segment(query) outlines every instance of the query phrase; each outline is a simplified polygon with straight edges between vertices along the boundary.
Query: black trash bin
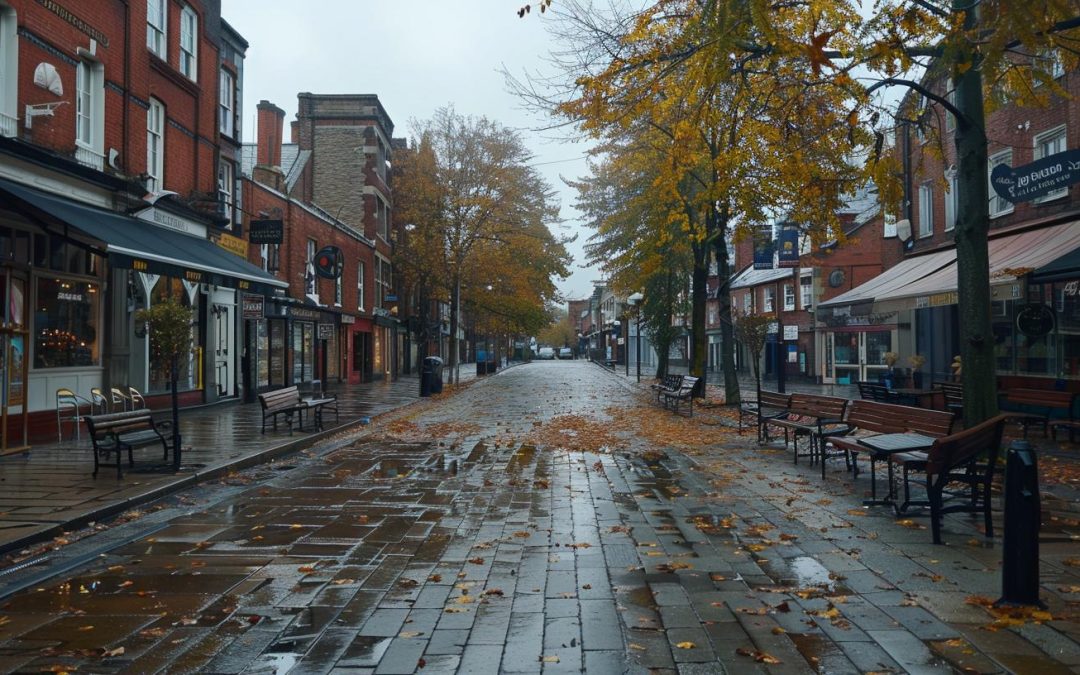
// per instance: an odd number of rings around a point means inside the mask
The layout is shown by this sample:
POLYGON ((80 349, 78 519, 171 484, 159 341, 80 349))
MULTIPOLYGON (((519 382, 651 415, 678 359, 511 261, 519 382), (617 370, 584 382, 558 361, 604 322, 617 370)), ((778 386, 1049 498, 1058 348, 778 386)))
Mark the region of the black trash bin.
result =
POLYGON ((441 393, 443 388, 442 375, 442 368, 443 362, 440 357, 432 356, 428 356, 423 361, 421 372, 421 396, 427 396, 437 393, 441 393))

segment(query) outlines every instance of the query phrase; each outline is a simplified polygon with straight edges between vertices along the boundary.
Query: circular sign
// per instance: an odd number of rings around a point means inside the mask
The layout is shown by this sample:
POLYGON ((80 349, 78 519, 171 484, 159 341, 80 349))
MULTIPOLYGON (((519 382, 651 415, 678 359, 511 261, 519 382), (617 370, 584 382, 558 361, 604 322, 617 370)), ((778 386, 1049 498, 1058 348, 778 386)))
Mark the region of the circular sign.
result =
POLYGON ((1029 304, 1022 307, 1016 315, 1016 325, 1019 332, 1029 337, 1043 337, 1054 330, 1056 323, 1055 315, 1051 307, 1041 304, 1029 304))
POLYGON ((844 284, 846 276, 845 273, 842 269, 834 269, 830 274, 828 278, 829 285, 834 288, 839 287, 844 284))

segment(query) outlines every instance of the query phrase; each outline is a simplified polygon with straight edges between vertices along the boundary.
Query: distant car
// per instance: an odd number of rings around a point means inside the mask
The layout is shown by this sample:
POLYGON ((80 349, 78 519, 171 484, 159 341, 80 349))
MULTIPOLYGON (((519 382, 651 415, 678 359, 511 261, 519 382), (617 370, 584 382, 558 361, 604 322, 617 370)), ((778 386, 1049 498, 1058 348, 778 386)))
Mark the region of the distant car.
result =
POLYGON ((558 355, 559 359, 573 359, 573 354, 572 350, 568 347, 564 347, 559 350, 558 355))
POLYGON ((550 347, 541 347, 538 351, 537 358, 543 360, 552 360, 556 358, 556 354, 554 349, 550 347))

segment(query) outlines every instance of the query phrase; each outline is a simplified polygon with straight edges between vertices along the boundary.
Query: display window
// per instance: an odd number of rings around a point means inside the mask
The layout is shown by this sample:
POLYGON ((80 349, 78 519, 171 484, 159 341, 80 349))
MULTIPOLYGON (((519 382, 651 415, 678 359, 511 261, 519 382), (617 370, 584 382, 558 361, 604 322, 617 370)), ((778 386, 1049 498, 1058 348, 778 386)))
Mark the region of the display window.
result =
POLYGON ((100 285, 92 282, 53 277, 38 277, 35 284, 34 351, 34 369, 100 366, 100 285))

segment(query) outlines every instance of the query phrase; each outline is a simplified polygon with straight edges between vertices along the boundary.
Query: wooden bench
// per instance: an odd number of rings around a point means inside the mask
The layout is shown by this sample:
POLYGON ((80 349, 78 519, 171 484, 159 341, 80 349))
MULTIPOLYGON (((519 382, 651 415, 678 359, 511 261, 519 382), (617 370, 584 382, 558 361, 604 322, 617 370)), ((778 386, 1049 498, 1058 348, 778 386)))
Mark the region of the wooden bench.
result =
POLYGON ((983 513, 984 533, 987 538, 993 538, 993 528, 991 506, 991 488, 1006 419, 1005 415, 999 415, 969 429, 938 438, 928 452, 901 453, 889 459, 903 464, 905 500, 897 512, 902 512, 910 505, 928 505, 930 509, 933 543, 941 544, 941 519, 944 514, 955 512, 983 513), (926 501, 914 501, 910 499, 909 475, 913 472, 925 472, 926 501), (954 484, 966 486, 967 492, 955 495, 946 503, 946 488, 954 484))
POLYGON ((1029 389, 1019 388, 1004 391, 1004 398, 1010 409, 1003 411, 1009 423, 1019 424, 1023 430, 1023 437, 1027 438, 1028 426, 1042 425, 1044 437, 1049 437, 1051 418, 1060 419, 1066 426, 1075 421, 1073 410, 1077 396, 1074 392, 1042 389, 1029 389), (1012 406, 1023 406, 1013 410, 1012 406))
POLYGON ((297 428, 303 430, 303 413, 308 410, 313 412, 316 426, 322 430, 322 413, 324 408, 331 407, 337 415, 337 397, 328 397, 320 392, 320 398, 302 398, 298 386, 292 386, 259 394, 258 398, 262 411, 262 432, 265 433, 265 425, 268 418, 272 420, 274 430, 277 429, 277 416, 284 416, 289 427, 290 436, 292 434, 294 415, 297 422, 297 428))
MULTIPOLYGON (((876 493, 876 461, 889 459, 879 455, 858 441, 872 435, 912 432, 936 438, 950 433, 955 416, 950 412, 871 401, 850 401, 845 413, 844 424, 847 428, 825 433, 821 445, 822 477, 825 477, 824 461, 828 456, 827 446, 831 446, 837 451, 836 455, 843 454, 855 478, 858 474, 857 458, 859 453, 868 453, 871 467, 871 499, 865 503, 869 505, 885 503, 878 500, 876 493)), ((891 494, 892 476, 890 463, 889 485, 891 494)))
POLYGON ((943 382, 937 382, 933 384, 933 388, 942 392, 945 408, 959 417, 963 417, 963 387, 961 383, 943 382))
POLYGON ((96 478, 100 466, 114 466, 101 460, 103 456, 106 460, 110 452, 116 452, 117 477, 122 479, 122 451, 127 450, 129 466, 134 466, 133 448, 153 445, 160 442, 164 452, 164 460, 168 459, 169 446, 160 428, 166 424, 156 424, 153 420, 151 411, 147 409, 99 415, 88 416, 84 418, 93 444, 94 460, 94 469, 93 474, 96 478))
POLYGON ((767 439, 764 433, 764 425, 767 420, 781 416, 787 413, 791 400, 790 394, 761 390, 759 394, 759 400, 743 402, 740 406, 739 412, 738 432, 741 436, 745 417, 750 417, 757 429, 759 443, 767 439))
POLYGON ((793 440, 794 460, 796 464, 799 456, 798 439, 801 435, 807 437, 810 446, 808 453, 803 453, 813 461, 816 456, 815 445, 830 425, 842 424, 847 398, 800 393, 793 393, 787 411, 779 416, 766 419, 764 425, 766 442, 769 427, 776 427, 784 430, 786 448, 790 432, 793 440))
POLYGON ((663 376, 661 381, 650 385, 650 388, 656 392, 657 398, 657 402, 661 402, 661 394, 678 391, 682 381, 683 375, 679 374, 668 374, 663 376))
POLYGON ((681 379, 680 384, 678 389, 673 391, 664 391, 659 394, 665 407, 670 403, 674 412, 678 414, 680 403, 684 401, 688 402, 689 414, 692 418, 693 410, 693 395, 699 378, 687 375, 683 375, 681 379))

